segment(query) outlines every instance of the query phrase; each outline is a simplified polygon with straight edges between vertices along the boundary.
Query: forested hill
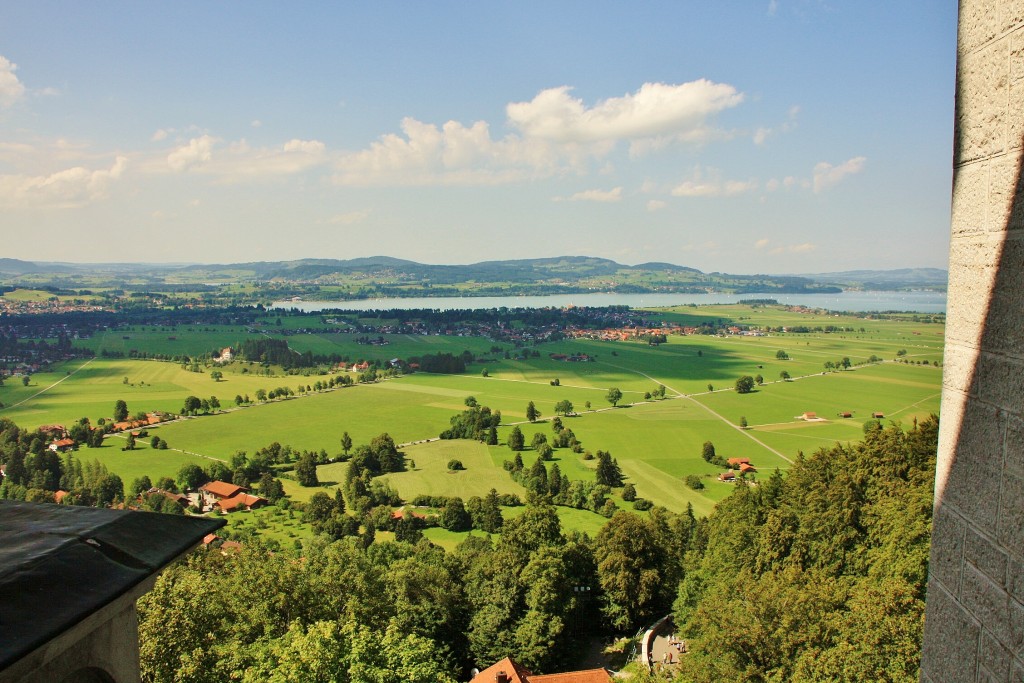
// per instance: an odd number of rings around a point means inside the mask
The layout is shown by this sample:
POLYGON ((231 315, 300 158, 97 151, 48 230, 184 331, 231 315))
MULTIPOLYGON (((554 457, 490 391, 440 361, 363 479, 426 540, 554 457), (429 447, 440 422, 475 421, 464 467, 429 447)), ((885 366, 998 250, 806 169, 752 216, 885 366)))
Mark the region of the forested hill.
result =
POLYGON ((740 487, 697 527, 675 605, 676 625, 688 640, 692 654, 682 658, 685 681, 917 681, 931 523, 933 477, 938 423, 934 417, 905 432, 896 426, 868 431, 862 444, 827 448, 799 461, 786 476, 763 477, 758 487, 740 487))
POLYGON ((798 276, 748 275, 702 272, 696 269, 667 263, 622 264, 603 258, 575 256, 516 260, 489 261, 463 265, 435 265, 381 256, 348 260, 306 259, 292 261, 191 265, 129 264, 36 264, 25 262, 0 263, 0 285, 45 286, 73 289, 96 287, 130 288, 134 291, 179 291, 190 286, 201 292, 224 284, 245 284, 249 293, 274 297, 311 296, 328 300, 399 296, 466 296, 606 292, 629 293, 705 293, 711 291, 738 293, 832 293, 841 291, 839 287, 798 276))

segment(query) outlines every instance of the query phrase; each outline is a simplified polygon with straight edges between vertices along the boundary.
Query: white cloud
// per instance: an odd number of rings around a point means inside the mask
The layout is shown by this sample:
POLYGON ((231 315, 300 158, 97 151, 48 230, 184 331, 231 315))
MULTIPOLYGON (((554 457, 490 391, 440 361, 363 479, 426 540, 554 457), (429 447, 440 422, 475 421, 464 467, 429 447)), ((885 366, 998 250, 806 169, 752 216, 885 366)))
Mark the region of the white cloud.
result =
POLYGON ((770 242, 770 240, 766 238, 758 239, 755 245, 755 249, 761 250, 767 246, 770 242))
POLYGON ((212 158, 212 149, 216 139, 207 134, 189 141, 186 145, 178 147, 167 156, 167 163, 174 171, 183 171, 189 168, 209 162, 212 158))
POLYGON ((553 201, 586 201, 604 203, 619 202, 622 198, 622 186, 607 191, 594 189, 578 192, 566 198, 559 197, 555 197, 553 201))
POLYGON ((757 180, 740 181, 736 180, 722 180, 720 171, 714 168, 702 169, 698 166, 690 178, 686 180, 671 190, 672 196, 685 197, 721 197, 734 196, 756 190, 758 186, 757 180))
POLYGON ((174 132, 174 129, 158 129, 153 133, 151 137, 151 141, 156 142, 162 141, 169 137, 170 134, 174 132))
POLYGON ((848 160, 838 165, 834 166, 826 162, 820 162, 813 168, 813 188, 816 193, 840 182, 847 176, 861 172, 866 164, 866 157, 860 156, 848 160))
POLYGON ((762 127, 759 127, 755 132, 753 136, 753 140, 756 145, 762 145, 771 133, 771 129, 762 127))
POLYGON ((323 154, 326 148, 323 142, 315 140, 307 140, 293 139, 285 144, 283 148, 284 152, 296 152, 318 156, 323 154))
POLYGON ((652 212, 658 211, 665 208, 667 206, 667 202, 660 200, 653 199, 648 201, 646 205, 647 211, 652 212))
POLYGON ((262 126, 262 122, 260 120, 256 119, 252 121, 251 120, 250 126, 253 128, 259 128, 262 126))
POLYGON ((10 107, 24 95, 25 88, 14 73, 17 69, 17 65, 13 63, 3 56, 0 56, 0 107, 10 107))
POLYGON ((580 99, 570 97, 568 86, 544 90, 529 102, 510 103, 506 108, 509 122, 526 136, 562 142, 589 142, 666 137, 698 141, 707 137, 709 130, 704 122, 712 115, 742 103, 743 95, 732 86, 703 79, 682 84, 646 83, 635 93, 603 101, 588 109, 580 99))
POLYGON ((93 170, 80 166, 65 169, 51 174, 32 176, 16 174, 0 176, 0 205, 10 208, 41 207, 52 208, 67 208, 76 207, 105 198, 110 184, 123 176, 128 166, 128 158, 119 155, 109 169, 93 170))
POLYGON ((395 184, 417 185, 496 184, 540 178, 562 173, 591 171, 591 162, 605 158, 619 142, 629 141, 631 155, 663 146, 672 141, 705 141, 729 136, 708 123, 713 114, 738 105, 744 97, 731 86, 700 80, 678 85, 647 83, 635 93, 610 99, 589 108, 580 100, 570 97, 568 86, 544 90, 528 102, 510 103, 506 108, 509 126, 516 131, 501 138, 492 137, 490 125, 482 120, 469 125, 450 120, 441 127, 409 117, 401 121, 401 132, 383 135, 366 149, 342 155, 336 161, 335 183, 346 185, 395 184))
POLYGON ((401 123, 402 135, 386 133, 364 150, 343 155, 336 161, 335 183, 346 185, 398 184, 411 185, 490 185, 550 175, 559 167, 558 156, 549 144, 537 144, 512 136, 499 140, 492 140, 487 122, 477 122, 468 127, 452 120, 440 127, 407 117, 401 123))

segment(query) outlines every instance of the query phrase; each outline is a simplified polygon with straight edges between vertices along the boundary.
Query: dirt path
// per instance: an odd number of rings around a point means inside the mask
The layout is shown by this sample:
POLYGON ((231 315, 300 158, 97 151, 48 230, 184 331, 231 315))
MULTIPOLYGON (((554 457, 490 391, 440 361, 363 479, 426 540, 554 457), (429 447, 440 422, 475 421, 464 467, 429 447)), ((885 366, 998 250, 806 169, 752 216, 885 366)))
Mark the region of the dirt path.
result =
POLYGON ((52 384, 42 389, 17 403, 7 406, 9 408, 14 408, 34 399, 68 379, 91 363, 94 359, 90 359, 79 367, 52 384))

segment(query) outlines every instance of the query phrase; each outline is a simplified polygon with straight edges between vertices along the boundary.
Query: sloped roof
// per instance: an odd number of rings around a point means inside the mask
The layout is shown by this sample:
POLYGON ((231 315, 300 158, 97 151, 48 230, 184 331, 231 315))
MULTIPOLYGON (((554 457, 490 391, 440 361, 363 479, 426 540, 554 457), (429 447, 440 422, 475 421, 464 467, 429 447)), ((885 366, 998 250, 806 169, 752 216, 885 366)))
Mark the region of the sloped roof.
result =
POLYGON ((612 679, 607 670, 601 668, 595 669, 569 672, 541 675, 534 675, 529 677, 528 683, 610 683, 612 679))
POLYGON ((526 669, 511 659, 507 657, 482 671, 469 682, 472 683, 495 683, 497 673, 503 672, 509 676, 510 683, 530 683, 530 677, 532 674, 526 669))
POLYGON ((200 489, 218 497, 225 498, 229 498, 235 496, 243 491, 243 487, 221 481, 212 481, 200 487, 200 489))
POLYGON ((238 495, 217 501, 216 505, 225 511, 229 511, 241 506, 246 507, 250 507, 259 503, 267 504, 269 501, 261 497, 244 493, 239 493, 238 495))
POLYGON ((510 658, 506 657, 495 664, 483 670, 472 679, 469 683, 495 683, 498 674, 504 672, 508 677, 509 683, 610 683, 612 679, 607 670, 602 668, 578 671, 538 675, 533 674, 527 669, 510 658))

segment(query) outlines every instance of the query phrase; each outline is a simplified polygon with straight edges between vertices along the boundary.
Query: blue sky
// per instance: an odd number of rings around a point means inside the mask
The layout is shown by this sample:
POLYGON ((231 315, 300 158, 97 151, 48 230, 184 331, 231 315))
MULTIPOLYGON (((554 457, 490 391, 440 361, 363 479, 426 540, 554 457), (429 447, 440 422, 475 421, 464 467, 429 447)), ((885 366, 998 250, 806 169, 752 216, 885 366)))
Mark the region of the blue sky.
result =
POLYGON ((860 268, 945 267, 947 259, 957 3, 767 1, 680 2, 356 3, 186 2, 10 3, 0 24, 0 256, 39 261, 229 262, 388 255, 433 263, 590 254, 630 264, 663 260, 708 271, 782 273, 821 272, 860 268))

